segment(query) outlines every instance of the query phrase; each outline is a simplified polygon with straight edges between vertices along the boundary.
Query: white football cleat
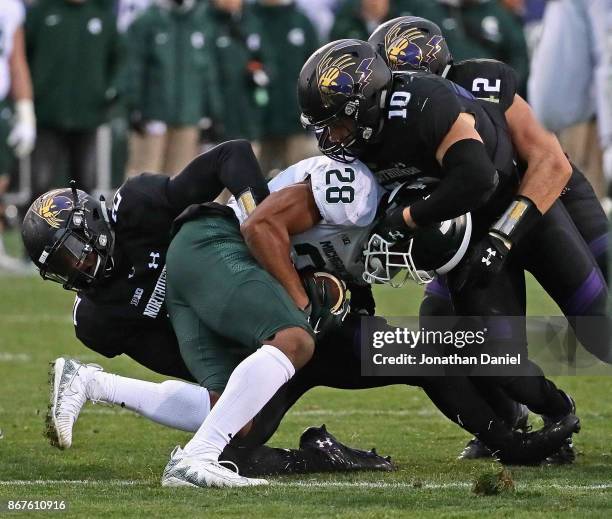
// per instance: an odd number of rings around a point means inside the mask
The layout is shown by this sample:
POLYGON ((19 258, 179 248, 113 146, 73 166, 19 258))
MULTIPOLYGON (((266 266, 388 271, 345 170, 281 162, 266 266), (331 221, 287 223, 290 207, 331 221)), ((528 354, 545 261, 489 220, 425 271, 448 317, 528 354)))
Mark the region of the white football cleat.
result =
POLYGON ((96 372, 103 369, 96 365, 87 365, 73 359, 58 358, 52 363, 49 375, 50 389, 50 402, 46 420, 46 429, 45 434, 52 446, 62 449, 71 448, 73 427, 83 406, 87 400, 86 387, 96 372))
POLYGON ((164 470, 161 481, 162 486, 171 487, 241 487, 267 485, 268 481, 264 479, 246 478, 220 464, 223 463, 232 463, 204 460, 188 457, 178 445, 172 452, 170 460, 164 470))

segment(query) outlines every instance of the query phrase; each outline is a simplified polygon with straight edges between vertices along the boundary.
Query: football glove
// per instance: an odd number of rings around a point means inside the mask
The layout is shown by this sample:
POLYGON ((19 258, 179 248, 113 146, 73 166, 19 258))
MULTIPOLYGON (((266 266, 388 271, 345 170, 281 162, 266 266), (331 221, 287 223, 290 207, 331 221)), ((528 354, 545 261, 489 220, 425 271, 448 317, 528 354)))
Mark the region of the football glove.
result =
POLYGON ((346 298, 346 291, 344 282, 329 274, 320 272, 315 272, 310 275, 303 275, 302 278, 306 293, 309 299, 309 304, 304 310, 308 317, 309 322, 318 339, 324 335, 333 328, 340 325, 348 312, 349 304, 346 298), (339 287, 339 293, 332 293, 329 287, 330 279, 333 279, 334 286, 339 287))
POLYGON ((375 301, 372 292, 372 286, 369 284, 364 286, 353 284, 349 284, 348 289, 350 292, 350 313, 371 316, 375 315, 375 301))
POLYGON ((483 288, 487 286, 503 268, 507 256, 510 250, 509 244, 503 240, 492 234, 486 234, 488 235, 479 242, 469 251, 462 267, 458 274, 454 285, 458 291, 471 287, 483 288))
POLYGON ((36 139, 36 122, 33 103, 31 99, 21 99, 16 102, 15 107, 15 119, 13 127, 7 139, 7 144, 12 147, 17 158, 23 158, 29 155, 32 151, 34 147, 36 139))
POLYGON ((485 237, 471 249, 455 283, 457 290, 472 286, 483 288, 489 285, 495 277, 502 270, 510 250, 517 245, 539 219, 542 215, 531 199, 518 194, 499 220, 493 226, 485 237))
POLYGON ((373 233, 380 235, 385 240, 391 244, 395 244, 399 241, 408 240, 415 230, 407 226, 403 216, 404 206, 398 206, 388 212, 374 228, 373 233))

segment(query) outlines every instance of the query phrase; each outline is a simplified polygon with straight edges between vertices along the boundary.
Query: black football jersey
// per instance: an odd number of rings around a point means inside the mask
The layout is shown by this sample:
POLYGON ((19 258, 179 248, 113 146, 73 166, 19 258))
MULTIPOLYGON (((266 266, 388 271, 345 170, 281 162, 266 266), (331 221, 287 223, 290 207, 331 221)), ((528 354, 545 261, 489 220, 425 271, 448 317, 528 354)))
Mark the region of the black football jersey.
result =
POLYGON ((468 90, 477 100, 486 102, 497 106, 501 113, 505 112, 512 104, 517 93, 517 79, 516 74, 512 68, 500 61, 489 59, 470 59, 453 64, 444 77, 468 90))
POLYGON ((179 211, 169 203, 166 192, 169 177, 161 175, 143 174, 126 181, 114 196, 111 212, 111 223, 115 231, 114 272, 112 277, 97 284, 92 289, 78 293, 74 309, 74 321, 77 337, 90 348, 108 357, 130 352, 135 347, 146 347, 147 343, 169 342, 168 348, 177 344, 165 307, 166 277, 166 254, 170 241, 170 227, 179 211))
POLYGON ((484 106, 460 85, 428 73, 394 73, 393 85, 388 95, 386 115, 382 131, 374 144, 370 145, 361 158, 373 171, 383 185, 402 181, 416 173, 440 178, 444 172, 435 157, 436 150, 461 113, 466 112, 474 116, 476 123, 475 127, 481 136, 488 154, 501 175, 514 176, 514 155, 505 120, 489 107, 484 106))
POLYGON ((387 96, 386 114, 383 128, 376 143, 370 144, 361 158, 373 171, 382 185, 391 186, 408 179, 416 174, 441 178, 445 174, 435 157, 436 150, 461 113, 469 113, 475 117, 475 127, 482 139, 487 152, 498 172, 499 183, 495 193, 484 207, 473 213, 482 228, 488 228, 492 219, 501 214, 515 193, 518 185, 518 176, 514 152, 505 119, 494 104, 479 101, 463 87, 443 78, 424 72, 412 73, 394 73, 393 84, 387 96))

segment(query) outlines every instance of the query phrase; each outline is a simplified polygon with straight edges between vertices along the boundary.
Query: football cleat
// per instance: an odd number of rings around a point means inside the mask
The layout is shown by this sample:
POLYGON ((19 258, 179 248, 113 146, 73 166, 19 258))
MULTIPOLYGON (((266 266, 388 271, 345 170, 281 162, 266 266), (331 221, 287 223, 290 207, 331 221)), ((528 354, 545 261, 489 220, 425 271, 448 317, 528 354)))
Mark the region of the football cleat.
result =
POLYGON ((540 430, 526 433, 514 431, 510 439, 503 448, 493 453, 503 464, 528 465, 534 465, 540 463, 557 451, 566 443, 573 433, 578 433, 580 429, 580 420, 574 414, 569 414, 560 420, 545 426, 540 430))
POLYGON ((468 442, 460 454, 459 453, 458 459, 462 460, 469 459, 476 459, 491 458, 493 455, 491 451, 482 441, 477 438, 471 438, 468 442))
POLYGON ((87 400, 86 387, 96 372, 102 370, 100 366, 84 364, 74 359, 58 358, 53 362, 49 373, 50 391, 50 401, 46 421, 45 435, 48 439, 51 445, 60 449, 66 449, 71 448, 73 427, 78 418, 81 409, 87 400))
MULTIPOLYGON (((480 459, 491 458, 493 455, 492 451, 478 438, 475 437, 468 441, 468 442, 458 457, 459 460, 472 459, 480 459)), ((528 424, 529 410, 525 405, 517 403, 513 429, 526 432, 530 430, 530 425, 528 424)))
MULTIPOLYGON (((572 464, 576 459, 576 453, 572 437, 570 436, 557 452, 546 458, 545 463, 549 465, 557 465, 572 464)), ((571 409, 571 413, 575 415, 576 409, 576 405, 574 399, 569 395, 562 393, 569 402, 571 409)), ((550 425, 554 419, 546 416, 542 416, 545 425, 550 425)))
POLYGON ((231 462, 223 461, 204 460, 188 457, 178 445, 172 452, 170 459, 164 470, 161 481, 162 486, 169 487, 243 487, 265 485, 269 484, 267 480, 263 479, 247 478, 238 474, 236 465, 231 462), (235 466, 235 472, 222 465, 224 463, 235 466))
POLYGON ((577 454, 573 442, 572 437, 567 439, 565 444, 556 452, 550 456, 546 458, 544 463, 547 465, 566 465, 574 463, 576 459, 577 454))
POLYGON ((326 470, 343 471, 368 470, 374 470, 391 471, 395 469, 390 457, 383 457, 377 454, 375 450, 367 451, 352 448, 342 444, 332 434, 328 432, 324 424, 320 427, 308 427, 301 436, 299 445, 300 449, 307 450, 313 449, 322 453, 331 461, 332 468, 326 470))

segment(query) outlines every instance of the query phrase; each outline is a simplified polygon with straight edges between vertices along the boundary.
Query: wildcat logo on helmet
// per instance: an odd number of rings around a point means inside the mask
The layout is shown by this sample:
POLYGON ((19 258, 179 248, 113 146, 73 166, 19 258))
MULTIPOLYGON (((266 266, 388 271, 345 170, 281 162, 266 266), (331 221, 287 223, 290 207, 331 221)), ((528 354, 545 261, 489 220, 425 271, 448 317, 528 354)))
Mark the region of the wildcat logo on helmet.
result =
POLYGON ((339 94, 347 96, 352 94, 356 94, 368 83, 372 70, 369 68, 373 58, 363 59, 354 71, 360 74, 357 86, 352 75, 344 70, 357 64, 353 55, 347 53, 334 57, 329 55, 345 46, 351 46, 352 42, 343 42, 342 44, 332 47, 321 60, 317 67, 317 82, 321 97, 326 107, 330 105, 332 97, 339 94))
MULTIPOLYGON (((49 192, 35 201, 30 210, 39 217, 46 221, 50 227, 58 229, 66 220, 74 208, 74 199, 70 196, 66 195, 66 190, 58 189, 49 192)), ((79 201, 83 195, 79 191, 79 201)))
POLYGON ((46 194, 46 196, 37 199, 31 210, 38 216, 47 222, 49 226, 58 229, 64 222, 74 207, 74 203, 73 199, 60 193, 64 190, 55 190, 46 194))
POLYGON ((385 50, 390 68, 393 70, 401 69, 405 64, 415 68, 425 68, 429 62, 436 58, 438 53, 442 50, 440 43, 444 38, 439 35, 433 35, 426 44, 430 49, 425 56, 420 46, 415 43, 415 41, 426 37, 421 30, 415 27, 403 30, 401 21, 391 28, 385 36, 385 50))

